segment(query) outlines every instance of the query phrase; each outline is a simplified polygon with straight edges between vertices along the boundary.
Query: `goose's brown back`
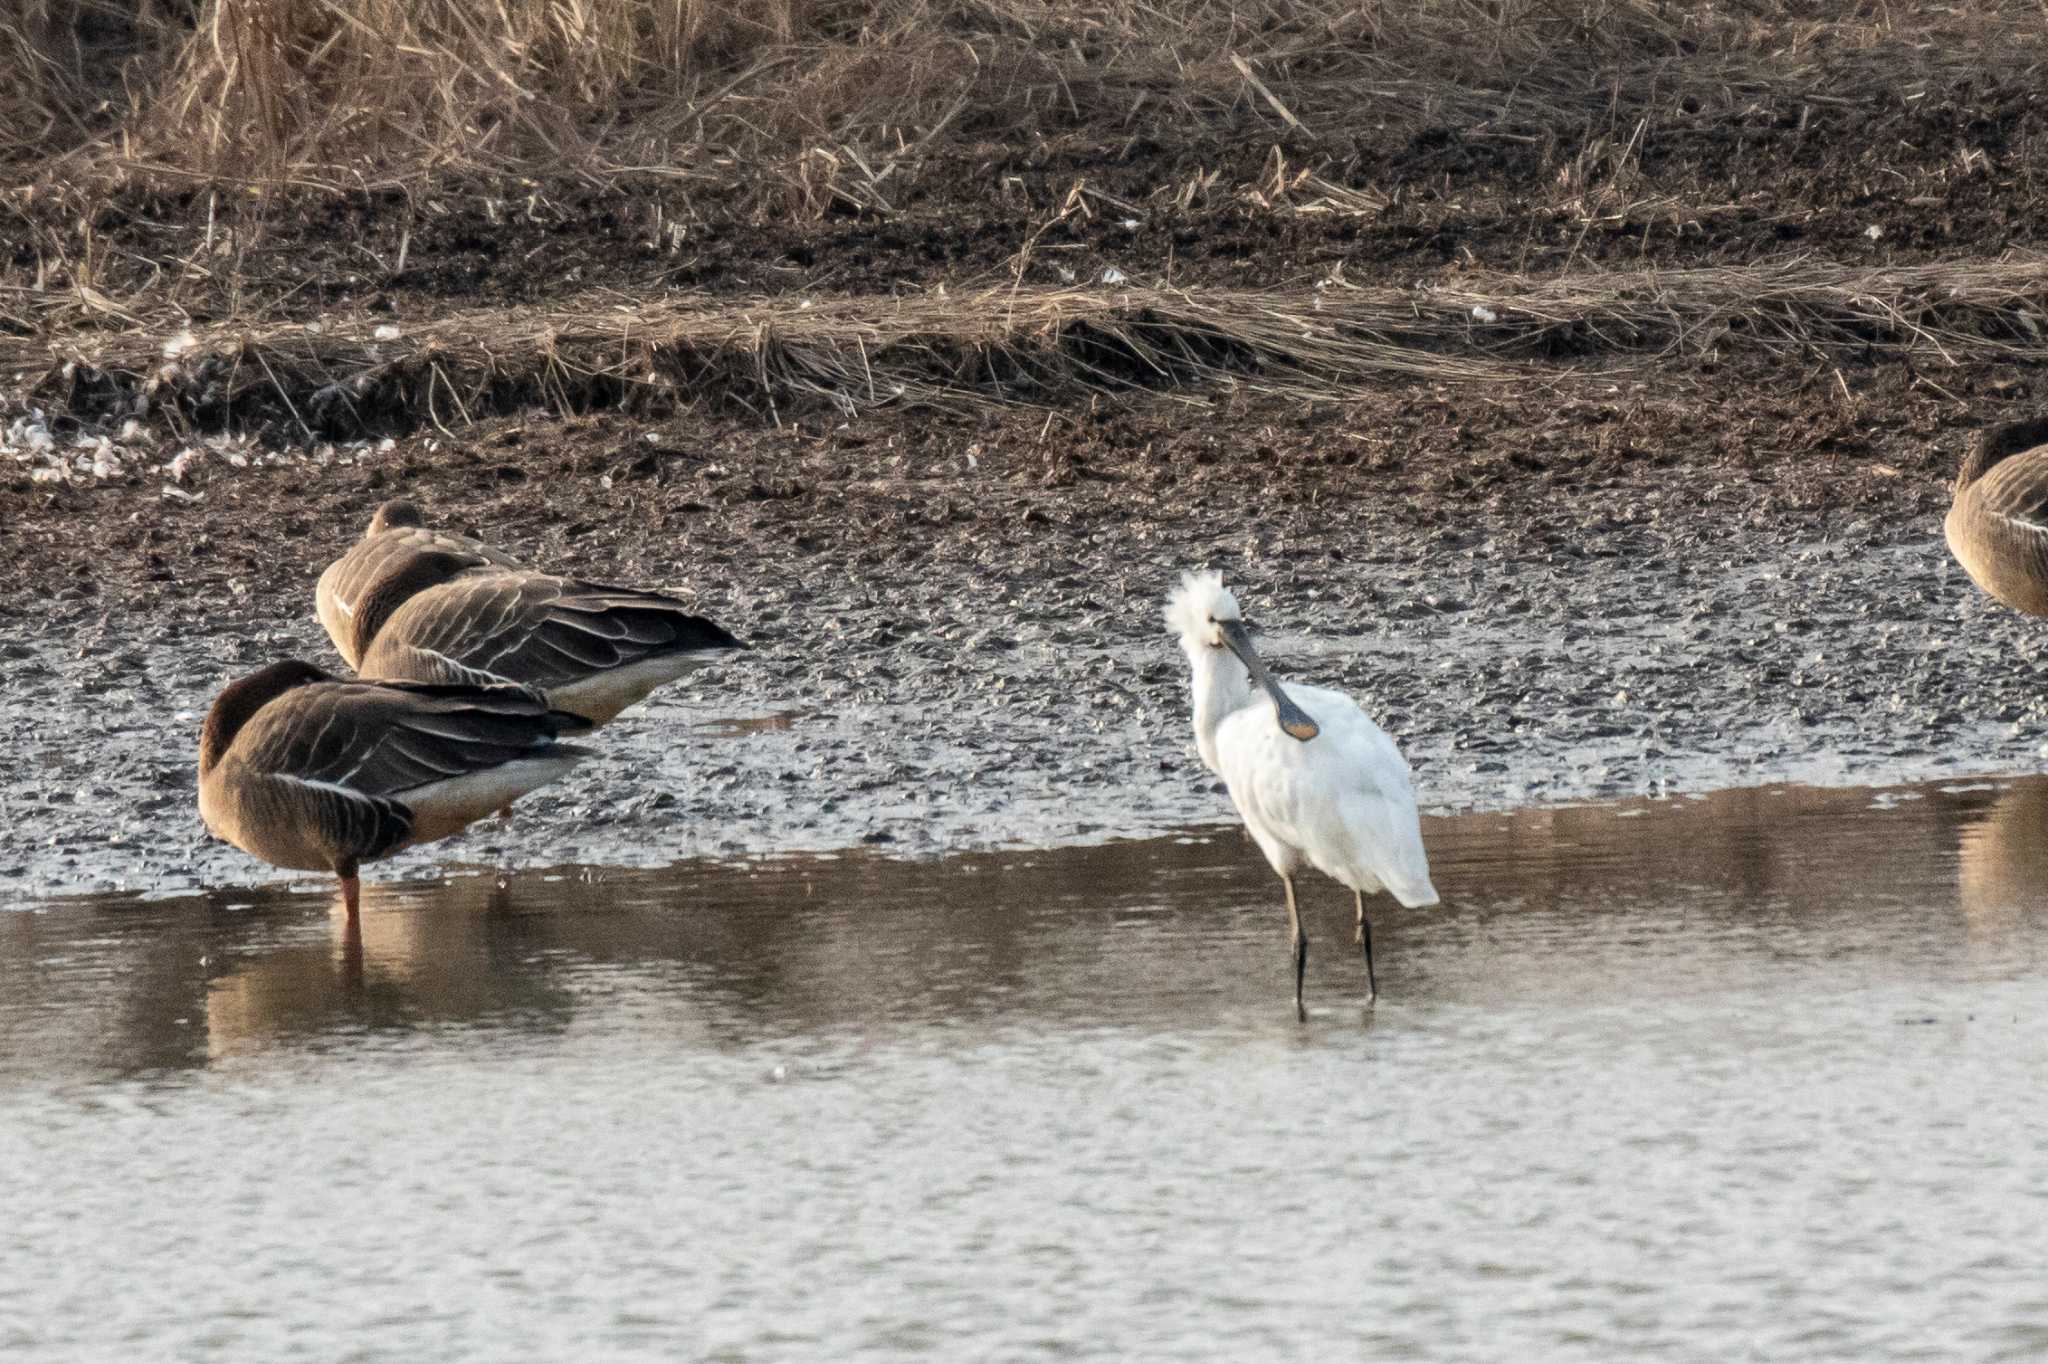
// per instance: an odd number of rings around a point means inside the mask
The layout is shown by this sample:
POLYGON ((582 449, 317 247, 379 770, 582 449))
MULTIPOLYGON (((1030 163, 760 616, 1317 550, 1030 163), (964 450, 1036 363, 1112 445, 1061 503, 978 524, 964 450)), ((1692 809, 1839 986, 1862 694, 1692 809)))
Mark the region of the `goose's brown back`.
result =
POLYGON ((560 706, 602 724, 661 684, 719 652, 746 647, 726 630, 665 594, 538 573, 501 571, 471 573, 417 592, 386 620, 361 662, 364 676, 450 682, 510 681, 544 690, 560 706))

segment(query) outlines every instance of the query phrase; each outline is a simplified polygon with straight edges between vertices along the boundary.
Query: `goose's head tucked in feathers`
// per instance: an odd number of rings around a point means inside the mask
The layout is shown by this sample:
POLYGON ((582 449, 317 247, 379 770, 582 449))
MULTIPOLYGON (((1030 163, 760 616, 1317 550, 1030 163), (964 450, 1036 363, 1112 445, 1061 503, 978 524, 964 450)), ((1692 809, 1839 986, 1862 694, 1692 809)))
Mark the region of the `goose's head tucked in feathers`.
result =
POLYGON ((243 727, 269 702, 301 686, 330 679, 330 675, 314 665, 298 660, 283 660, 267 666, 233 683, 214 700, 203 725, 200 748, 200 771, 203 776, 217 765, 243 727))
POLYGON ((1224 626, 1244 619, 1236 597, 1224 585, 1219 571, 1185 573, 1178 588, 1170 595, 1165 612, 1166 623, 1187 648, 1223 649, 1228 647, 1224 626))
POLYGON ((1960 468, 1955 490, 1960 493, 2006 458, 2048 444, 2048 416, 2038 416, 1983 429, 1960 468))
POLYGON ((394 499, 382 503, 376 510, 365 532, 365 538, 393 529, 423 527, 424 516, 416 504, 402 499, 394 499))

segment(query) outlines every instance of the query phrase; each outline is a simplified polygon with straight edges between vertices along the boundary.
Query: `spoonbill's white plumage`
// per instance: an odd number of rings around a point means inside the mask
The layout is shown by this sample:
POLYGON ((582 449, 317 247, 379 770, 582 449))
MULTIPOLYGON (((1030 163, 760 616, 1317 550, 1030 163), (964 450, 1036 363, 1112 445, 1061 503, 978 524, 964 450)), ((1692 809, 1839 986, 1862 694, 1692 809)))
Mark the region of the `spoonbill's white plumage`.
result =
POLYGON ((1194 727, 1201 758, 1224 782, 1247 828, 1284 884, 1295 970, 1297 1014, 1305 1019, 1302 997, 1308 942, 1301 924, 1294 878, 1305 863, 1354 891, 1357 935, 1367 968, 1369 1000, 1377 994, 1365 895, 1386 891, 1410 909, 1438 903, 1421 837, 1410 769, 1392 740, 1346 694, 1317 687, 1280 687, 1256 655, 1236 599, 1216 573, 1189 573, 1168 600, 1166 618, 1191 663, 1194 727))

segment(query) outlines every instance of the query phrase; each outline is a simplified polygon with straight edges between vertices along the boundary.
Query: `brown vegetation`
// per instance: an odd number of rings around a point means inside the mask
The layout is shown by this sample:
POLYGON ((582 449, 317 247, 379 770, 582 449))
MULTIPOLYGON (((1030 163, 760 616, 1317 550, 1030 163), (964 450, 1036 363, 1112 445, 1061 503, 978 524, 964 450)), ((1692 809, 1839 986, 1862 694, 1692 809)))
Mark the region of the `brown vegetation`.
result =
MULTIPOLYGON (((1471 277, 1426 290, 1330 282, 1307 290, 997 289, 888 298, 779 296, 565 304, 547 309, 469 309, 406 328, 369 319, 222 326, 176 336, 142 326, 74 342, 43 393, 77 415, 154 412, 182 425, 266 427, 287 441, 459 424, 528 406, 571 412, 616 404, 661 412, 705 401, 746 405, 768 422, 821 407, 850 413, 870 406, 1052 401, 1079 392, 1212 389, 1219 385, 1315 400, 1379 376, 1526 383, 1543 379, 1531 360, 1565 354, 1605 381, 1631 363, 1765 356, 1804 364, 1825 376, 1841 363, 1891 356, 1939 366, 2048 362, 2048 260, 2034 259, 1874 270, 1800 261, 1763 268, 1471 277)), ((35 365, 38 344, 0 344, 0 364, 35 365)))
POLYGON ((2043 52, 2038 6, 1983 0, 1947 8, 1866 5, 1849 14, 1790 0, 1675 5, 1651 0, 1090 0, 104 0, 23 0, 14 20, 0 23, 0 51, 24 76, 9 94, 5 159, 27 181, 50 175, 198 176, 210 182, 357 190, 461 171, 599 177, 641 173, 692 180, 805 176, 805 158, 823 155, 878 194, 884 163, 914 174, 915 152, 936 138, 1123 128, 1135 136, 1168 120, 1240 124, 1241 114, 1311 145, 1400 129, 1488 124, 1529 140, 1575 173, 1619 173, 1649 124, 1766 105, 1804 119, 1815 110, 1997 80, 2031 69, 2043 52))
POLYGON ((1331 395, 1371 375, 1487 380, 1744 354, 1814 370, 1899 356, 1937 366, 2041 361, 2048 315, 2033 199, 2040 8, 2017 0, 1850 8, 1773 0, 1677 5, 1647 0, 406 0, 24 0, 0 26, 0 58, 25 77, 0 95, 0 238, 0 371, 81 418, 149 400, 181 421, 261 423, 284 435, 443 423, 510 406, 733 399, 773 420, 788 403, 1032 401, 1133 386, 1184 391, 1223 381, 1268 392, 1331 395), (193 342, 167 367, 161 349, 188 328, 193 342))

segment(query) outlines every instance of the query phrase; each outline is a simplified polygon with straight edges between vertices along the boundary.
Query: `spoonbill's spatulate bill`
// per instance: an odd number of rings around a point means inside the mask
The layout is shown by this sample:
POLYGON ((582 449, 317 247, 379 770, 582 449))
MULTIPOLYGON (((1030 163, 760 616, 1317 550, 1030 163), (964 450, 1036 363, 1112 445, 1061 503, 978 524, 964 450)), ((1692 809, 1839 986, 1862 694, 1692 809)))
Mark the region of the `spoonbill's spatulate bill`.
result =
POLYGON ((384 680, 479 685, 507 682, 542 689, 554 705, 602 725, 661 686, 726 652, 746 647, 718 624, 691 612, 685 602, 660 592, 579 580, 532 570, 474 540, 426 530, 411 503, 381 506, 364 539, 325 572, 315 597, 320 617, 342 653, 364 677, 384 680))
POLYGON ((312 664, 292 660, 275 663, 228 686, 212 704, 201 734, 198 799, 204 823, 215 835, 258 858, 284 868, 331 872, 340 879, 350 920, 359 910, 358 865, 450 835, 567 772, 590 751, 557 742, 559 736, 590 729, 587 719, 557 710, 528 688, 389 684, 335 679, 312 664))
POLYGON ((1377 996, 1366 895, 1386 891, 1410 909, 1438 903, 1422 841, 1409 767, 1390 738, 1347 695, 1323 688, 1279 685, 1258 658, 1235 598, 1216 573, 1188 574, 1167 602, 1166 618, 1191 663, 1194 729, 1203 763, 1223 779, 1244 822, 1284 885, 1294 966, 1297 1016, 1306 1019, 1302 993, 1309 941, 1301 923, 1294 877, 1305 863, 1353 890, 1356 910, 1356 939, 1362 947, 1368 978, 1368 1001, 1377 996))
POLYGON ((1959 472, 1953 505, 1945 521, 1945 535, 1952 553, 1982 590, 2013 609, 2032 615, 2048 615, 2048 417, 2041 417, 1984 430, 1959 472))

